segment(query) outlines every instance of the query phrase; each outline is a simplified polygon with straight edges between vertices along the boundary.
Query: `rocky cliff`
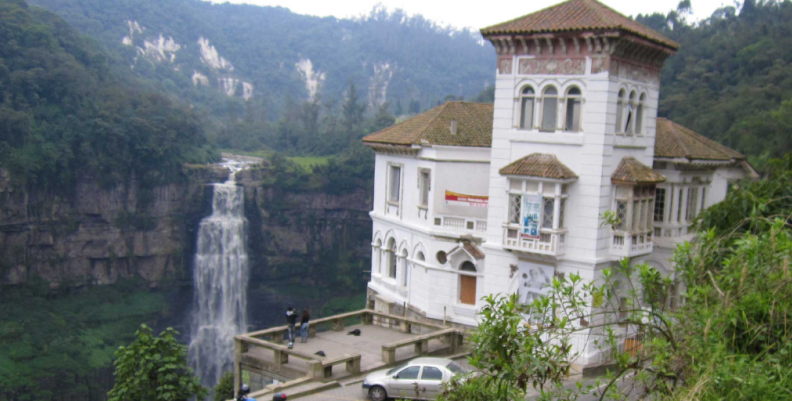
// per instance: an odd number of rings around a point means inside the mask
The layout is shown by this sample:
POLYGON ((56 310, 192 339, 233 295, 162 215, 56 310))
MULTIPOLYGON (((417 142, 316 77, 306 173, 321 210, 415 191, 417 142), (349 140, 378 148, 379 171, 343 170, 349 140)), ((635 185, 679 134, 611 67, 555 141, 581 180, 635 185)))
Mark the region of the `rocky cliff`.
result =
POLYGON ((12 184, 8 172, 0 170, 0 248, 4 250, 0 256, 0 284, 22 284, 37 276, 57 287, 61 285, 73 286, 114 283, 118 278, 139 276, 155 285, 163 279, 184 279, 193 253, 195 231, 212 198, 204 196, 206 184, 224 181, 227 177, 227 170, 215 167, 185 168, 182 179, 178 182, 144 190, 133 182, 106 188, 90 177, 82 178, 70 194, 60 195, 37 189, 21 189, 12 184))

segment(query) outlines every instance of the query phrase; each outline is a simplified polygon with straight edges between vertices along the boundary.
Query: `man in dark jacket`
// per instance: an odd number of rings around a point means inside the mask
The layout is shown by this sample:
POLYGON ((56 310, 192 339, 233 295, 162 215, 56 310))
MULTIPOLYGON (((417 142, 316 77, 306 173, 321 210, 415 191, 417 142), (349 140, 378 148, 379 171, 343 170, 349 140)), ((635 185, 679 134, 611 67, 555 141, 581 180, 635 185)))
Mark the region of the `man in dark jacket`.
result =
POLYGON ((297 318, 297 313, 293 307, 288 307, 285 315, 288 328, 288 337, 289 341, 288 346, 289 349, 293 348, 293 345, 296 334, 295 330, 295 326, 297 318))

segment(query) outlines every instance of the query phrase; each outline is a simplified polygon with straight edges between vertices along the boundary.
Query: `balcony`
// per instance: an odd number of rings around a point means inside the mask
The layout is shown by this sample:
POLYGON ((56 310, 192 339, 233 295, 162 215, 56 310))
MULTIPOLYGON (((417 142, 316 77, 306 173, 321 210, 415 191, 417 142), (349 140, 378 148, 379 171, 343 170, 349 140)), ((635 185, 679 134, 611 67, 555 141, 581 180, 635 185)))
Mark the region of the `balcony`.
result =
POLYGON ((437 215, 434 219, 434 225, 440 227, 447 229, 463 231, 467 231, 486 232, 487 226, 486 220, 452 216, 437 215))
POLYGON ((538 239, 521 237, 519 226, 513 225, 504 225, 503 244, 504 248, 516 251, 527 252, 545 255, 556 256, 561 256, 565 254, 566 248, 565 240, 566 230, 554 230, 542 229, 538 239))
POLYGON ((621 257, 630 257, 652 253, 653 249, 653 238, 651 233, 642 233, 638 234, 624 233, 617 233, 619 232, 613 234, 610 254, 621 257))

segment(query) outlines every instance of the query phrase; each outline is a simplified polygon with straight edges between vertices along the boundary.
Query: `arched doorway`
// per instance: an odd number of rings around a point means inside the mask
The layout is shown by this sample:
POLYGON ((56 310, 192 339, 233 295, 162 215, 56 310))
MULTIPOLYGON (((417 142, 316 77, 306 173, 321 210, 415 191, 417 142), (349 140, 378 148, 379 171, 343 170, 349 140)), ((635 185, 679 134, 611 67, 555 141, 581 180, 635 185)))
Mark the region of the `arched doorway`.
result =
MULTIPOLYGON (((461 304, 475 305, 476 301, 476 295, 477 277, 472 275, 460 274, 460 291, 459 300, 461 304)), ((459 270, 462 272, 476 273, 477 271, 475 265, 469 261, 465 261, 460 265, 459 270)))

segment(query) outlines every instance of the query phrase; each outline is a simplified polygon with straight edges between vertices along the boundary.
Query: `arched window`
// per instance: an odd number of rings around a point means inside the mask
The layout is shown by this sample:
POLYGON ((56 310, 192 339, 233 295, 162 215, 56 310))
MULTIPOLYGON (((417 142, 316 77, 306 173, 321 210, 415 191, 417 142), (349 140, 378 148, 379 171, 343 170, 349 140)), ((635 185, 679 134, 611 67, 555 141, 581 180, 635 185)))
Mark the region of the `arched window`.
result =
POLYGON ((425 256, 422 252, 418 251, 416 255, 416 260, 421 261, 425 261, 425 256))
POLYGON ((642 134, 643 118, 644 105, 646 97, 646 94, 641 94, 637 107, 636 113, 635 130, 635 134, 642 134))
POLYGON ((555 87, 549 86, 543 91, 542 106, 543 111, 542 116, 542 130, 545 131, 552 132, 556 130, 557 125, 558 97, 558 93, 555 87))
POLYGON ((618 94, 616 116, 616 133, 623 133, 623 124, 622 124, 625 105, 625 95, 626 97, 625 90, 621 89, 618 94))
POLYGON ((636 102, 636 92, 634 91, 629 94, 629 101, 626 107, 626 118, 624 128, 624 132, 628 135, 632 135, 634 132, 634 125, 635 123, 634 118, 635 118, 634 114, 636 102))
POLYGON ((533 129, 534 114, 535 92, 530 86, 526 86, 521 92, 520 103, 520 123, 519 127, 522 129, 533 129))
POLYGON ((573 87, 568 90, 566 98, 566 113, 565 130, 571 132, 580 132, 581 101, 581 93, 580 89, 576 87, 573 87))
MULTIPOLYGON (((472 305, 475 305, 476 301, 476 295, 477 277, 469 275, 460 275, 460 288, 459 297, 460 303, 472 305)), ((477 272, 475 265, 469 261, 465 261, 460 265, 459 270, 461 271, 473 273, 477 272)))
POLYGON ((396 278, 397 267, 396 246, 395 241, 392 237, 388 242, 388 250, 387 248, 388 256, 389 267, 388 276, 394 279, 396 278))
POLYGON ((403 273, 402 282, 402 286, 407 286, 409 282, 409 267, 410 269, 409 263, 407 259, 408 254, 406 249, 404 249, 401 256, 403 273))
POLYGON ((376 270, 378 274, 382 273, 381 259, 382 247, 382 241, 379 239, 377 239, 374 247, 373 254, 374 252, 373 259, 373 260, 376 264, 376 270))

